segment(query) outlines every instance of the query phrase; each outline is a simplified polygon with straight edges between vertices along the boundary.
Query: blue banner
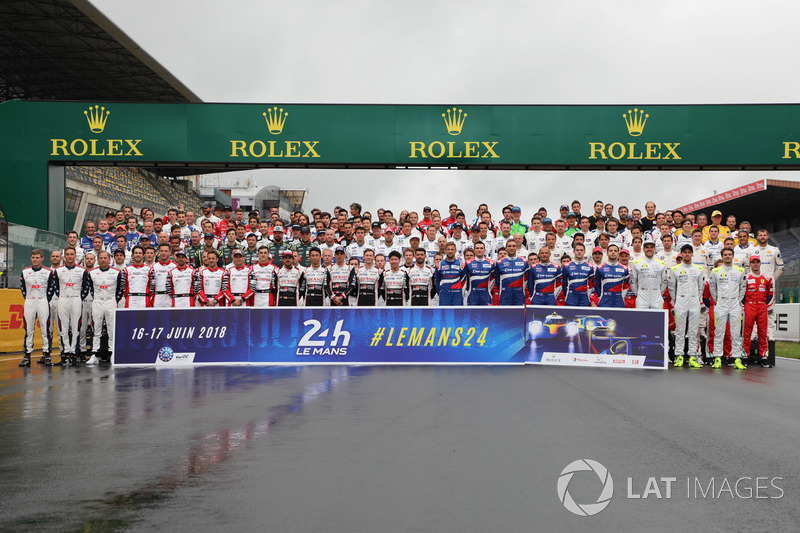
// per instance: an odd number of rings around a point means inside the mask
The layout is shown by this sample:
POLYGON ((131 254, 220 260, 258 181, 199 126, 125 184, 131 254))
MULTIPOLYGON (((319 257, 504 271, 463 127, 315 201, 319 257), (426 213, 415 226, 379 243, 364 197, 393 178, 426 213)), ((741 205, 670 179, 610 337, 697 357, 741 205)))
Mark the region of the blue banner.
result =
POLYGON ((526 310, 525 346, 520 353, 526 363, 533 364, 614 368, 651 368, 666 369, 668 360, 668 319, 666 310, 619 309, 552 306, 528 306, 526 310))
POLYGON ((525 363, 524 312, 522 307, 318 308, 209 308, 121 310, 116 314, 114 357, 114 365, 253 364, 520 364, 525 363))

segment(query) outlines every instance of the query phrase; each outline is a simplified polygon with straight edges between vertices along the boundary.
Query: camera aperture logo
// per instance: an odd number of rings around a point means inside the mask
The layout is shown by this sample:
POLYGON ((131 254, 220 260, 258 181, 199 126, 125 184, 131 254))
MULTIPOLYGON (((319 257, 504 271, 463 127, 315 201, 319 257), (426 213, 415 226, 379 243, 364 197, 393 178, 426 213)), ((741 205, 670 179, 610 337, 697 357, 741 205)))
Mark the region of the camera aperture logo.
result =
POLYGON ((609 504, 613 495, 613 480, 607 469, 599 462, 589 459, 581 459, 571 463, 563 469, 558 479, 557 488, 559 499, 566 509, 579 516, 593 516, 604 510, 609 504), (579 504, 574 501, 568 489, 570 482, 575 474, 584 471, 593 472, 599 479, 602 484, 602 490, 595 503, 579 504))

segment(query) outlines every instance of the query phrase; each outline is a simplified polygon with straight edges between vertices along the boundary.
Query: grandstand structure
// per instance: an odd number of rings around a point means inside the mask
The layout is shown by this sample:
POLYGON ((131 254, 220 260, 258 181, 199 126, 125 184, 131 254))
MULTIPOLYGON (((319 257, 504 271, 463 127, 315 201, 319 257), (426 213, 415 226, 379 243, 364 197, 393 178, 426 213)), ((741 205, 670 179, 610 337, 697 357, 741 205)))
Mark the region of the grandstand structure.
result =
POLYGON ((157 215, 164 215, 170 207, 182 205, 185 209, 199 213, 201 200, 190 180, 171 180, 160 177, 145 169, 130 167, 67 166, 66 173, 65 209, 67 230, 72 229, 81 233, 84 220, 99 220, 110 210, 116 210, 125 205, 132 206, 136 214, 144 207, 151 208, 157 215))
POLYGON ((749 221, 754 232, 761 228, 767 229, 770 233, 770 244, 779 247, 784 261, 784 272, 777 284, 778 303, 800 303, 800 226, 800 214, 796 208, 800 203, 800 182, 771 179, 763 179, 680 207, 684 213, 705 213, 709 216, 713 210, 720 210, 723 214, 723 224, 727 215, 735 215, 739 222, 745 220, 749 221))

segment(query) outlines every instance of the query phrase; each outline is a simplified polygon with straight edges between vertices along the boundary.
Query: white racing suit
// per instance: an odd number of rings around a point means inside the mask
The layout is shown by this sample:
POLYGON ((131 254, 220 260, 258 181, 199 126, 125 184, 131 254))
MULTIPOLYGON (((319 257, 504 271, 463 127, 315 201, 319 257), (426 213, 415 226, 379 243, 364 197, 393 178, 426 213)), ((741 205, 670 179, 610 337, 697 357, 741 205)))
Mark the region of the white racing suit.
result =
POLYGON ((167 278, 167 289, 172 300, 171 306, 175 308, 186 308, 195 306, 195 298, 197 291, 197 281, 196 270, 187 264, 184 268, 177 267, 169 271, 167 278))
POLYGON ((37 270, 30 267, 23 269, 20 281, 20 287, 25 300, 23 311, 24 326, 26 331, 24 350, 26 354, 30 354, 34 348, 34 335, 37 318, 42 336, 42 350, 46 353, 51 350, 50 317, 50 301, 55 293, 55 287, 54 280, 51 276, 52 270, 43 266, 37 270))
POLYGON ((731 353, 734 358, 741 358, 742 350, 741 319, 742 311, 742 303, 746 290, 746 275, 744 269, 733 265, 727 268, 724 264, 712 270, 709 279, 709 289, 711 296, 715 303, 714 308, 715 327, 714 332, 714 357, 722 357, 724 341, 726 330, 726 325, 730 322, 731 346, 731 353))
MULTIPOLYGON (((92 315, 93 297, 89 291, 83 299, 82 303, 81 324, 79 330, 79 338, 77 348, 78 352, 91 351, 91 345, 88 345, 87 337, 88 329, 92 322, 92 315)), ((87 269, 87 278, 89 277, 90 271, 87 269)))
POLYGON ((176 263, 170 261, 165 264, 158 261, 152 265, 155 278, 154 291, 153 307, 162 308, 167 308, 172 307, 172 296, 167 286, 168 282, 169 272, 177 267, 176 263))
POLYGON ((684 337, 688 335, 688 348, 690 357, 699 355, 698 344, 700 309, 705 281, 704 269, 696 264, 687 265, 682 262, 670 269, 668 283, 668 290, 674 306, 674 312, 676 323, 675 336, 676 334, 675 356, 684 356, 684 337))
POLYGON ((278 270, 276 266, 270 263, 264 265, 257 263, 252 266, 250 276, 250 287, 253 293, 253 301, 252 305, 255 307, 270 307, 275 305, 275 300, 273 292, 273 282, 275 274, 278 270))
POLYGON ((153 267, 142 264, 138 266, 131 264, 122 269, 120 275, 120 282, 123 288, 124 302, 124 308, 141 308, 152 307, 152 300, 154 284, 154 280, 153 267))
POLYGON ((113 348, 115 316, 115 311, 117 303, 122 296, 122 285, 120 280, 121 274, 118 269, 111 267, 105 270, 98 267, 89 272, 90 285, 89 283, 90 292, 93 297, 92 313, 93 327, 93 333, 92 351, 96 353, 100 350, 101 344, 102 328, 105 323, 108 335, 109 349, 113 348))
POLYGON ((667 268, 664 262, 654 257, 650 259, 646 257, 642 257, 633 262, 630 269, 631 279, 631 291, 636 295, 636 308, 645 309, 663 309, 664 300, 663 295, 667 285, 667 268))
POLYGON ((82 306, 82 300, 89 292, 87 272, 84 267, 75 265, 71 268, 63 265, 54 270, 56 293, 59 297, 58 304, 58 330, 60 335, 61 353, 65 355, 74 355, 78 346, 83 311, 82 306))

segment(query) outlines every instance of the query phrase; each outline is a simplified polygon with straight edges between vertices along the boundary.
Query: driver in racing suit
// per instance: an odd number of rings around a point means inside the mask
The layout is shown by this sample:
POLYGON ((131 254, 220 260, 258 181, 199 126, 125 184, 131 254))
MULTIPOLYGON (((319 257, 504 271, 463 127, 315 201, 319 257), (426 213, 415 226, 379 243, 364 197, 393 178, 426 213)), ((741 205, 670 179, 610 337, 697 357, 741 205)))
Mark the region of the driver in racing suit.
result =
POLYGON ((702 368, 702 363, 697 361, 700 309, 705 280, 704 269, 691 261, 694 249, 691 244, 684 244, 681 248, 681 254, 682 262, 671 268, 669 273, 668 288, 671 299, 674 303, 674 309, 676 324, 675 367, 681 367, 684 363, 684 337, 688 336, 689 365, 693 368, 702 368))
POLYGON ((750 353, 751 337, 754 322, 758 325, 758 349, 762 366, 767 367, 772 366, 769 357, 767 325, 769 310, 774 305, 774 282, 772 278, 761 273, 761 261, 758 255, 752 255, 750 259, 750 268, 751 272, 746 278, 746 291, 744 299, 744 319, 743 346, 746 355, 750 353))
POLYGON ((663 294, 667 286, 667 272, 665 262, 655 258, 655 244, 652 240, 644 243, 644 256, 634 261, 630 269, 631 277, 631 290, 636 297, 636 308, 645 309, 663 309, 664 301, 663 294))
POLYGON ((721 368, 726 327, 730 322, 730 332, 732 345, 731 354, 735 359, 734 366, 741 371, 745 368, 741 360, 742 349, 741 324, 741 303, 745 297, 746 283, 746 276, 743 268, 733 265, 734 251, 726 248, 721 251, 723 265, 713 269, 709 277, 709 289, 711 297, 714 301, 714 335, 715 339, 712 368, 721 368))

